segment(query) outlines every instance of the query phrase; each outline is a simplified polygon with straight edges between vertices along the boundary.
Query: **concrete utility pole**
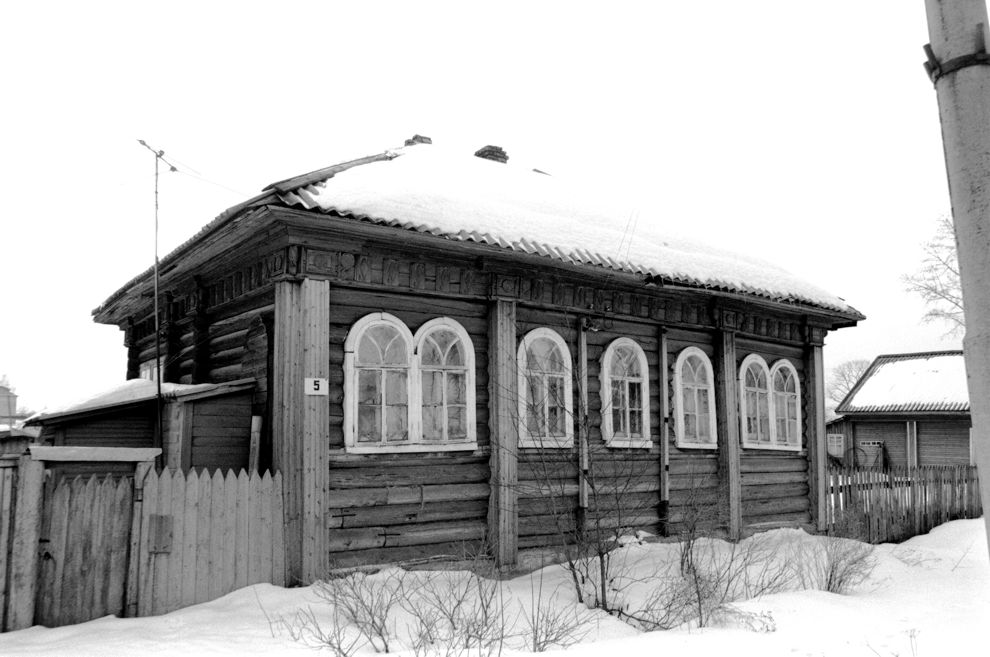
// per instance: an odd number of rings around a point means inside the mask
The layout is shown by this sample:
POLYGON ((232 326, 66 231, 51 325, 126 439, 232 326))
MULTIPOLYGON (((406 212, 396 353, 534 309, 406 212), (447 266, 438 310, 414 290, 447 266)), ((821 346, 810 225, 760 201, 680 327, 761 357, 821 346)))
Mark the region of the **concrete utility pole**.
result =
MULTIPOLYGON (((936 89, 960 269, 966 329, 964 352, 973 425, 973 438, 983 504, 990 503, 990 58, 987 54, 989 22, 985 0, 925 0, 930 43, 925 49, 928 56, 927 69, 936 89)), ((990 514, 985 513, 988 541, 990 551, 990 514)))

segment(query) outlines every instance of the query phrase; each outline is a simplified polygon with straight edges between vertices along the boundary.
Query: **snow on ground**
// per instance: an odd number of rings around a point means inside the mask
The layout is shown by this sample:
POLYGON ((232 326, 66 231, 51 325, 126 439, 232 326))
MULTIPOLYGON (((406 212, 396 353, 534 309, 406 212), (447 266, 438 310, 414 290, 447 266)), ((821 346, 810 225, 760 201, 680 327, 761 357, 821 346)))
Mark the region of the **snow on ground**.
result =
MULTIPOLYGON (((990 624, 990 568, 983 519, 952 522, 898 545, 880 545, 875 551, 876 566, 869 578, 847 596, 802 588, 792 580, 785 591, 734 603, 733 614, 713 627, 699 628, 689 623, 672 630, 644 632, 611 615, 578 605, 567 571, 555 565, 502 583, 497 592, 512 632, 524 633, 535 603, 570 619, 580 616, 582 640, 566 650, 570 655, 624 655, 690 654, 694 657, 793 655, 826 656, 966 656, 986 654, 990 624)), ((273 631, 270 619, 293 618, 297 610, 311 610, 324 627, 330 626, 330 606, 319 598, 314 587, 288 589, 258 584, 235 592, 218 600, 157 617, 134 619, 103 618, 79 625, 50 629, 39 627, 0 635, 0 655, 313 655, 313 649, 291 639, 284 630, 273 631)), ((643 607, 651 587, 643 581, 679 561, 677 544, 633 544, 616 551, 619 595, 630 614, 643 607)), ((345 581, 350 592, 362 587, 380 592, 401 579, 405 590, 421 596, 431 591, 449 601, 462 586, 478 581, 458 572, 405 573, 394 569, 345 581)), ((791 566, 805 560, 828 539, 811 537, 797 530, 776 530, 745 541, 751 554, 770 555, 777 566, 791 566)), ((731 553, 727 543, 700 541, 697 554, 724 560, 731 553)), ((414 617, 396 606, 393 631, 400 636, 414 617)), ((527 654, 518 638, 506 654, 527 654)), ((392 651, 413 655, 408 647, 392 645, 392 651)), ((752 563, 765 574, 767 560, 752 563)), ((373 654, 372 646, 363 646, 357 654, 373 654)))

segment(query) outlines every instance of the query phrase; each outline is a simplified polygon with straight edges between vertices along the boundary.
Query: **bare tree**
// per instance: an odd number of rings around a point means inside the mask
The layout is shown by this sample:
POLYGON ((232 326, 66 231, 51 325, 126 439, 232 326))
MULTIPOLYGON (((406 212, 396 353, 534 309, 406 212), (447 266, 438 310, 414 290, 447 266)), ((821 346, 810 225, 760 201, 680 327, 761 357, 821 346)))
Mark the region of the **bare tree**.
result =
POLYGON ((938 219, 935 234, 924 246, 925 256, 919 269, 915 273, 902 277, 907 290, 919 294, 929 308, 924 316, 925 321, 944 321, 949 327, 949 335, 957 335, 965 329, 963 303, 953 222, 949 216, 944 215, 938 219))
POLYGON ((828 399, 836 405, 840 403, 855 385, 871 363, 864 359, 855 359, 840 363, 831 369, 827 378, 826 395, 828 399))

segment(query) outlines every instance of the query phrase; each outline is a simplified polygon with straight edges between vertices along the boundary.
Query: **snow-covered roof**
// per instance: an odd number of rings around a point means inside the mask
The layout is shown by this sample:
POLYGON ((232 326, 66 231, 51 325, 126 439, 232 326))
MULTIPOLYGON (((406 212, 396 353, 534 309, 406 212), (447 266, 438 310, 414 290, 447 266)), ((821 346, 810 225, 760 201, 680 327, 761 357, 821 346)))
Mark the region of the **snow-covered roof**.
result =
POLYGON ((968 412, 970 408, 964 359, 962 351, 942 351, 909 354, 883 355, 878 357, 836 409, 836 413, 968 412))
MULTIPOLYGON (((121 384, 58 408, 37 413, 24 421, 29 424, 41 424, 54 419, 156 399, 157 393, 157 382, 144 379, 131 379, 121 384)), ((161 387, 163 399, 174 400, 193 395, 214 392, 221 394, 231 388, 236 389, 254 384, 252 378, 224 384, 207 383, 203 384, 179 384, 162 382, 161 387)))
POLYGON ((622 199, 574 186, 544 173, 426 144, 416 144, 376 157, 327 169, 272 185, 286 204, 431 234, 445 239, 486 244, 566 262, 598 266, 659 279, 664 282, 755 295, 784 303, 800 303, 860 316, 846 301, 802 280, 779 267, 753 257, 727 252, 677 237, 667 230, 677 218, 641 216, 622 199))

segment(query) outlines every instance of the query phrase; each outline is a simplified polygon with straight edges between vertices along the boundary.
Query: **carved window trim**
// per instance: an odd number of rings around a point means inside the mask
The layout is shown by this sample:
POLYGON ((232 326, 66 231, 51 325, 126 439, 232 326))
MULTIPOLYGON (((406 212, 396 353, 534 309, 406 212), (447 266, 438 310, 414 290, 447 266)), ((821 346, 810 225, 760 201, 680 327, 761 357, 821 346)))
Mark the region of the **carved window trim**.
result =
MULTIPOLYGON (((690 346, 682 350, 675 361, 674 384, 675 444, 679 448, 716 450, 718 441, 716 415, 716 402, 714 382, 714 371, 710 359, 707 354, 698 347, 690 346), (686 431, 684 400, 686 392, 702 393, 707 396, 709 417, 708 422, 708 429, 711 441, 688 440, 685 435, 686 431), (700 362, 705 373, 706 381, 703 385, 687 385, 684 381, 684 366, 692 357, 700 362)), ((699 401, 696 396, 695 402, 699 401)))
POLYGON ((344 345, 344 434, 346 451, 352 453, 386 453, 464 451, 477 449, 476 435, 475 364, 473 345, 465 329, 453 319, 443 317, 426 322, 414 336, 402 320, 388 313, 378 312, 361 317, 350 327, 344 345), (407 440, 401 443, 388 443, 384 435, 380 443, 362 443, 358 441, 358 419, 359 415, 358 380, 361 368, 356 361, 356 353, 362 337, 371 329, 382 324, 397 330, 406 348, 406 363, 403 369, 406 373, 406 414, 407 440), (465 360, 467 432, 466 439, 456 441, 424 442, 422 422, 422 384, 419 348, 432 333, 442 329, 450 330, 462 341, 465 360))
POLYGON ((630 338, 620 337, 610 343, 600 359, 600 371, 601 429, 603 440, 609 448, 650 448, 652 444, 650 418, 650 403, 649 368, 645 352, 640 345, 630 338), (628 427, 633 421, 631 416, 636 413, 641 429, 638 435, 618 434, 613 421, 613 381, 612 366, 620 350, 631 351, 639 370, 638 375, 622 377, 619 381, 622 399, 626 402, 622 409, 622 424, 628 427), (638 385, 640 389, 640 409, 634 412, 629 406, 630 390, 631 385, 638 385))
POLYGON ((532 330, 521 339, 517 351, 518 429, 519 447, 569 448, 573 446, 574 436, 573 417, 573 364, 571 354, 566 341, 553 329, 541 327, 532 330), (528 416, 529 382, 532 377, 538 378, 547 388, 551 379, 563 387, 563 405, 559 412, 563 412, 563 435, 555 436, 549 433, 549 420, 550 412, 549 395, 544 395, 540 401, 543 412, 542 435, 532 435, 527 426, 528 416), (563 371, 559 373, 528 369, 529 351, 536 343, 544 340, 549 341, 559 351, 563 366, 563 371))

